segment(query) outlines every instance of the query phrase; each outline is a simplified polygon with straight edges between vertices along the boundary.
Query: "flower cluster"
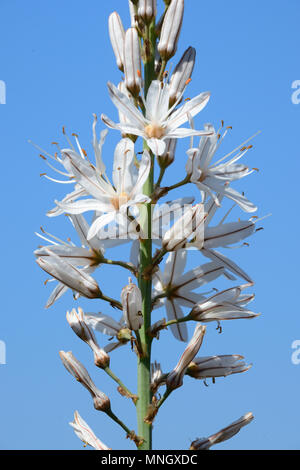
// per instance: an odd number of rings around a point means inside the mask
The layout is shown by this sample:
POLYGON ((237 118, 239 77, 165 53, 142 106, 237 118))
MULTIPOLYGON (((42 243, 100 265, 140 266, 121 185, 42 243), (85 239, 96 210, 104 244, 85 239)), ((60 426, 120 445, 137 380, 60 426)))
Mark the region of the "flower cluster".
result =
MULTIPOLYGON (((93 159, 82 147, 76 133, 71 140, 63 129, 68 146, 58 148, 54 155, 43 150, 41 156, 49 167, 64 178, 60 179, 44 174, 46 178, 58 183, 70 185, 72 189, 46 213, 50 218, 66 215, 79 236, 79 245, 60 239, 42 230, 38 236, 47 243, 34 251, 38 265, 58 283, 52 292, 46 306, 50 307, 70 288, 77 303, 81 296, 94 300, 96 312, 86 312, 79 306, 67 312, 67 321, 78 338, 87 344, 93 353, 94 364, 115 381, 121 394, 133 401, 137 409, 138 425, 137 434, 112 412, 110 398, 96 387, 85 367, 69 352, 60 351, 61 360, 68 371, 89 391, 96 409, 105 413, 119 425, 139 449, 150 449, 153 419, 169 395, 183 385, 186 376, 205 381, 209 378, 224 377, 249 370, 241 355, 229 354, 210 356, 196 356, 205 343, 205 335, 210 322, 216 322, 219 332, 223 321, 253 318, 259 316, 247 307, 255 295, 245 291, 254 285, 252 278, 234 261, 223 253, 223 249, 249 245, 245 240, 257 231, 256 205, 234 187, 234 183, 255 171, 239 161, 252 147, 247 141, 227 155, 219 157, 221 143, 230 128, 216 130, 212 124, 203 124, 198 130, 193 121, 209 102, 210 93, 205 91, 190 99, 186 95, 195 65, 196 50, 188 46, 172 72, 168 72, 168 62, 176 53, 184 12, 184 0, 164 0, 165 9, 161 18, 157 20, 158 6, 156 0, 129 0, 131 26, 126 30, 118 13, 113 11, 108 20, 109 35, 117 66, 124 76, 118 85, 108 82, 108 93, 118 112, 116 122, 102 113, 101 119, 105 126, 118 131, 120 138, 113 153, 112 176, 108 175, 103 156, 103 146, 108 130, 103 129, 98 139, 96 114, 92 124, 93 159), (163 374, 160 364, 151 358, 151 344, 168 329, 176 339, 187 344, 174 369, 163 374), (111 369, 111 354, 118 346, 136 356, 139 378, 137 393, 132 393, 111 369), (119 297, 112 291, 111 297, 102 291, 101 268, 104 264, 121 269, 130 276, 119 297), (185 155, 181 149, 176 158, 185 162, 184 178, 169 185, 162 184, 167 168, 175 162, 177 140, 189 137, 185 155), (174 190, 186 186, 198 190, 198 201, 188 196, 173 201, 164 199, 174 190), (130 258, 119 260, 107 258, 107 250, 126 243, 131 245, 130 258), (247 215, 228 221, 233 207, 241 210, 247 215), (109 336, 110 341, 102 348, 97 337, 99 333, 109 336), (154 322, 152 317, 165 308, 167 319, 161 316, 154 322), (98 312, 99 300, 112 311, 98 312), (189 324, 195 324, 194 333, 189 340, 189 324), (230 210, 222 212, 228 201, 235 204, 230 210), (189 257, 197 267, 186 269, 189 257), (165 387, 164 394, 158 394, 159 387, 165 387), (99 282, 95 277, 100 267, 99 282), (144 148, 139 150, 140 137, 144 148), (236 281, 235 285, 228 285, 228 281, 236 281)), ((206 449, 233 436, 254 418, 249 414, 208 438, 194 440, 190 449, 206 449)), ((74 420, 71 425, 79 439, 98 450, 110 450, 95 435, 76 410, 74 420)))

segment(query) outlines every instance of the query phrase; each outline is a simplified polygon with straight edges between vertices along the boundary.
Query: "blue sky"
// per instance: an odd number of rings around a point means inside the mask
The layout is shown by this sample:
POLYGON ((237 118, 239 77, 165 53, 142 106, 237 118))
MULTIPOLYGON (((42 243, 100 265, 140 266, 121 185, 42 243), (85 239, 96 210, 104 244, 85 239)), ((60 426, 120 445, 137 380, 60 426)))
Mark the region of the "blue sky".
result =
MULTIPOLYGON (((255 421, 234 438, 217 447, 223 449, 300 449, 299 367, 291 362, 292 342, 300 338, 298 294, 299 258, 297 248, 299 237, 297 198, 299 182, 299 138, 300 106, 291 103, 292 82, 300 78, 298 55, 300 3, 296 0, 204 2, 187 0, 183 28, 174 65, 189 44, 197 48, 197 62, 189 89, 190 97, 206 89, 213 93, 209 104, 196 120, 199 126, 208 121, 218 125, 222 119, 234 128, 224 143, 225 153, 259 130, 261 134, 255 138, 253 150, 247 154, 248 165, 261 169, 236 186, 259 206, 258 216, 273 214, 261 223, 265 228, 249 240, 250 247, 228 253, 254 278, 256 298, 253 309, 263 314, 256 320, 227 322, 221 335, 210 324, 201 355, 240 353, 254 365, 249 372, 218 380, 207 388, 191 379, 166 402, 154 425, 154 447, 158 449, 186 449, 192 439, 213 433, 248 411, 255 415, 255 421)), ((0 131, 2 174, 2 290, 0 324, 0 339, 7 344, 7 365, 0 365, 0 449, 81 449, 81 444, 68 424, 76 409, 106 444, 116 449, 134 448, 114 423, 94 409, 86 391, 75 382, 62 366, 58 354, 59 349, 71 350, 87 367, 99 388, 111 397, 113 410, 127 421, 130 428, 136 428, 134 411, 126 400, 118 395, 112 383, 92 365, 89 350, 74 336, 65 319, 65 312, 75 304, 68 293, 49 310, 43 308, 51 289, 42 285, 46 277, 36 265, 32 252, 39 243, 34 233, 41 226, 61 237, 74 236, 64 218, 48 219, 45 214, 55 199, 63 195, 66 189, 39 177, 46 169, 36 150, 28 142, 28 138, 50 151, 52 141, 63 142, 61 128, 78 133, 83 146, 90 151, 92 113, 104 113, 115 119, 116 112, 107 94, 106 81, 119 82, 120 75, 115 63, 107 32, 107 18, 111 11, 118 10, 127 28, 129 21, 127 2, 119 0, 104 2, 97 0, 77 1, 2 0, 0 6, 0 79, 5 81, 7 88, 6 105, 0 105, 0 131)), ((166 370, 174 366, 184 347, 165 333, 154 348, 155 356, 166 370)), ((120 350, 112 354, 112 367, 134 390, 136 374, 133 356, 120 350)), ((104 291, 119 296, 119 290, 126 282, 126 273, 102 267, 96 277, 104 291)), ((186 143, 180 145, 175 164, 166 179, 173 182, 181 178, 185 162, 186 143)), ((79 305, 88 310, 111 313, 106 304, 81 299, 79 305)), ((108 167, 118 135, 113 131, 109 134, 104 153, 108 167)), ((192 258, 190 267, 203 261, 192 258)), ((239 210, 232 216, 247 218, 239 210)))

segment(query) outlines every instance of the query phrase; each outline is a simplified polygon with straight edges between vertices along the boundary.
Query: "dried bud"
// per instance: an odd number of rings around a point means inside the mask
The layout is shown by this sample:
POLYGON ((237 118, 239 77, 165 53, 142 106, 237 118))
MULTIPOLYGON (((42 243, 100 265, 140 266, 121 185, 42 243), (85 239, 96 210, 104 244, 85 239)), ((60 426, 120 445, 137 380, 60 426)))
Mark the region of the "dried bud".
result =
POLYGON ((197 241, 197 245, 202 246, 204 238, 204 223, 206 215, 203 204, 202 203, 192 206, 191 206, 184 210, 184 213, 164 235, 162 244, 164 249, 168 251, 174 251, 183 248, 189 240, 193 240, 197 241))
POLYGON ((160 166, 161 167, 166 168, 173 163, 175 157, 175 153, 177 144, 177 139, 167 139, 165 140, 166 148, 164 154, 158 157, 158 162, 160 166))
POLYGON ((123 58, 124 51, 125 33, 120 16, 117 12, 113 12, 109 17, 109 22, 108 20, 109 28, 109 34, 113 50, 115 55, 118 68, 122 71, 124 70, 124 56, 123 58))
POLYGON ((136 28, 129 28, 126 32, 125 36, 124 47, 124 64, 125 80, 125 84, 127 88, 133 96, 138 96, 142 85, 141 70, 141 61, 139 41, 138 34, 136 28))
POLYGON ((241 428, 248 424, 254 419, 253 414, 249 412, 225 428, 207 438, 199 438, 192 442, 190 450, 208 450, 211 446, 229 439, 235 435, 239 432, 241 428))
POLYGON ((124 319, 127 326, 132 330, 136 331, 141 328, 143 324, 142 307, 142 297, 140 289, 136 285, 131 282, 131 279, 129 279, 129 284, 122 289, 121 296, 121 300, 123 308, 124 319))
POLYGON ((179 387, 183 384, 183 378, 188 367, 191 361, 192 361, 199 350, 202 344, 206 329, 206 327, 202 325, 197 325, 194 332, 193 336, 190 341, 182 355, 177 365, 173 370, 168 376, 166 382, 168 390, 173 390, 179 387))
POLYGON ((190 81, 195 63, 196 51, 193 47, 189 47, 185 52, 176 67, 172 75, 170 82, 170 107, 180 98, 188 82, 190 81))
POLYGON ((158 50, 163 60, 167 61, 176 53, 178 40, 182 23, 184 10, 184 0, 172 0, 164 18, 161 31, 160 40, 158 44, 158 50))
POLYGON ((61 351, 59 353, 63 364, 66 368, 75 378, 79 382, 87 389, 93 398, 94 406, 97 410, 104 411, 108 411, 110 408, 110 401, 108 397, 96 387, 94 383, 88 373, 86 369, 73 355, 71 351, 67 352, 61 351))
POLYGON ((157 11, 157 4, 156 0, 139 0, 138 7, 138 15, 146 24, 150 24, 155 17, 156 17, 157 11))
POLYGON ((74 309, 70 312, 68 311, 66 316, 68 322, 73 330, 77 336, 89 345, 92 350, 94 354, 94 361, 96 366, 103 368, 109 366, 110 359, 108 354, 98 345, 97 341, 93 332, 86 322, 84 312, 79 306, 77 314, 76 309, 74 309))

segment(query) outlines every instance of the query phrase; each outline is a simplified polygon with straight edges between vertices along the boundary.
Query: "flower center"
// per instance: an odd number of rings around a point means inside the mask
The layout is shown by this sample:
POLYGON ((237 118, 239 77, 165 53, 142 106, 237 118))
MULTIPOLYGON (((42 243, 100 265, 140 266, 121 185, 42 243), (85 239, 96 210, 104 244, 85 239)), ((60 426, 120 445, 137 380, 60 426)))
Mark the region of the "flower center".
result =
POLYGON ((129 195, 125 192, 123 192, 118 195, 114 196, 116 197, 111 198, 111 203, 115 209, 115 210, 119 210, 121 206, 127 203, 129 199, 129 195))
POLYGON ((165 128, 160 126, 156 124, 150 124, 145 127, 145 132, 148 138, 154 138, 161 139, 165 134, 165 128))

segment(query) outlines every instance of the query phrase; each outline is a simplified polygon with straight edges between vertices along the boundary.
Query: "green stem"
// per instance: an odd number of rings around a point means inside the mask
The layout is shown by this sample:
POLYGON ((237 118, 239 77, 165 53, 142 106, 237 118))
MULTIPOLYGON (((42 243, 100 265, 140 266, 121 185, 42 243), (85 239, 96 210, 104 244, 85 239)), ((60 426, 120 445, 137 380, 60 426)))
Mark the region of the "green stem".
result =
MULTIPOLYGON (((152 210, 151 203, 146 203, 141 208, 141 224, 142 232, 146 234, 147 238, 140 240, 140 266, 138 279, 140 288, 142 295, 142 310, 144 321, 143 325, 139 332, 140 341, 142 350, 138 362, 138 396, 137 409, 138 435, 145 440, 139 448, 141 450, 152 450, 152 424, 145 423, 144 419, 147 414, 151 402, 152 396, 150 387, 151 379, 151 339, 147 332, 151 324, 151 316, 152 304, 151 299, 152 287, 152 283, 151 279, 145 279, 143 275, 144 270, 152 263, 152 241, 151 237, 152 229, 152 210)), ((144 76, 145 98, 152 80, 155 79, 154 55, 155 45, 155 22, 153 21, 147 33, 151 46, 151 57, 147 58, 144 68, 144 76)), ((153 191, 154 167, 154 158, 150 151, 152 161, 151 168, 148 179, 143 188, 143 194, 150 196, 153 191)), ((144 143, 144 148, 149 150, 145 142, 144 143)))
POLYGON ((109 367, 105 367, 104 370, 121 388, 122 389, 123 389, 127 396, 132 399, 135 404, 138 397, 130 392, 130 391, 122 382, 112 371, 109 367))
POLYGON ((133 274, 136 275, 136 268, 133 266, 125 262, 120 261, 116 260, 105 259, 101 261, 103 264, 114 265, 122 267, 128 270, 133 274))

